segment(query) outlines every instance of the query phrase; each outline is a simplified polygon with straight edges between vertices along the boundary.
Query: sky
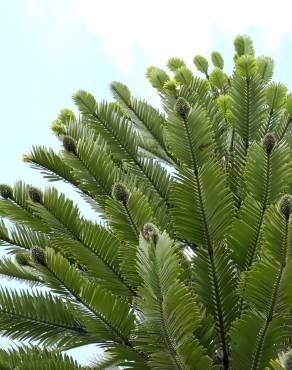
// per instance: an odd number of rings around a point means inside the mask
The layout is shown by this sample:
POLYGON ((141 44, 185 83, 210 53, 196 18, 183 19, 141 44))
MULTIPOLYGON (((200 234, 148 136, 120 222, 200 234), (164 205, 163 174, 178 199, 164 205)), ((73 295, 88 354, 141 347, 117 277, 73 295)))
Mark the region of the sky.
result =
POLYGON ((276 62, 275 79, 287 84, 292 89, 291 61, 292 24, 290 17, 292 6, 291 1, 278 0, 276 8, 273 2, 257 0, 241 2, 237 0, 202 1, 114 0, 0 0, 0 43, 1 47, 0 68, 0 121, 1 135, 0 156, 1 182, 12 184, 19 179, 41 186, 46 184, 38 173, 21 160, 22 154, 26 153, 33 145, 39 144, 59 149, 59 142, 51 133, 50 124, 56 117, 60 109, 66 107, 75 109, 71 99, 73 93, 80 89, 88 90, 95 95, 97 99, 111 99, 108 87, 111 81, 116 80, 126 83, 136 95, 147 99, 152 103, 157 103, 157 98, 145 78, 145 71, 148 65, 163 67, 170 56, 178 56, 184 58, 191 68, 193 56, 199 53, 209 56, 212 50, 220 50, 226 61, 227 69, 231 67, 233 50, 232 42, 237 33, 247 34, 253 37, 258 55, 266 54, 272 56, 276 62))
MULTIPOLYGON (((59 150, 59 143, 50 130, 50 125, 63 107, 75 110, 71 98, 73 93, 80 89, 87 90, 96 96, 97 100, 111 99, 108 86, 114 80, 126 83, 137 96, 145 98, 151 103, 157 104, 157 98, 145 78, 145 70, 150 64, 163 68, 168 58, 175 56, 183 58, 192 69, 192 59, 197 53, 209 56, 212 50, 220 51, 225 59, 227 70, 231 70, 233 51, 232 42, 237 34, 247 34, 253 38, 257 55, 270 55, 275 61, 275 80, 283 82, 292 90, 292 24, 291 20, 292 0, 265 1, 259 0, 208 0, 202 1, 190 0, 103 0, 0 0, 0 136, 0 183, 12 184, 19 179, 43 188, 46 184, 37 171, 29 168, 20 158, 34 145, 44 145, 59 150)), ((86 359, 88 351, 83 349, 73 355, 86 359)), ((89 209, 82 205, 83 212, 89 215, 89 209)), ((77 197, 69 190, 69 194, 78 201, 77 197)), ((68 190, 60 185, 61 190, 68 190)))

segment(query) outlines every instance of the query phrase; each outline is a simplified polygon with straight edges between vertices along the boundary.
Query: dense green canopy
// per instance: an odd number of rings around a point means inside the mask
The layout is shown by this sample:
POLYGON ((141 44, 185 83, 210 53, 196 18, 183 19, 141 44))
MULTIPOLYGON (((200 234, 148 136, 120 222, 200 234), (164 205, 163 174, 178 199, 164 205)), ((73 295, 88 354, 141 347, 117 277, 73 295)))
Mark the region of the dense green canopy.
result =
POLYGON ((65 108, 53 123, 52 131, 63 144, 59 153, 41 146, 34 147, 23 159, 41 172, 49 182, 64 181, 72 185, 92 207, 96 214, 96 220, 88 220, 81 215, 78 206, 52 186, 43 191, 18 181, 13 187, 0 185, 0 234, 1 244, 11 253, 0 260, 0 274, 25 282, 35 289, 15 290, 0 288, 0 330, 5 335, 26 343, 18 349, 0 352, 0 369, 39 370, 85 369, 63 354, 67 349, 94 343, 104 350, 104 358, 89 366, 95 369, 108 369, 112 366, 138 370, 281 369, 291 363, 290 349, 292 336, 292 196, 292 98, 283 84, 272 82, 274 62, 268 57, 256 57, 251 39, 245 35, 235 38, 234 70, 230 76, 224 72, 224 60, 218 51, 211 54, 212 68, 203 56, 195 56, 193 61, 201 75, 194 75, 181 58, 170 58, 167 64, 168 72, 156 67, 149 67, 146 76, 161 98, 162 111, 133 96, 126 85, 115 81, 111 85, 113 102, 99 102, 88 92, 78 91, 73 97, 80 116, 65 108))

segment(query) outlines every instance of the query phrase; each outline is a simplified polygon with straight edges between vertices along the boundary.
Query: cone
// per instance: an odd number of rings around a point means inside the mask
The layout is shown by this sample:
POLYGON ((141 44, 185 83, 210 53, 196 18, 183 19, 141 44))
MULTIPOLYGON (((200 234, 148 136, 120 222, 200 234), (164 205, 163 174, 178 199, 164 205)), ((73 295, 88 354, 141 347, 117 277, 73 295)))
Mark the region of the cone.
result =
POLYGON ((158 239, 159 234, 159 230, 155 225, 151 223, 148 223, 144 225, 143 230, 143 234, 142 232, 143 237, 146 241, 151 242, 151 241, 155 244, 156 244, 158 239))
POLYGON ((30 187, 28 191, 30 199, 34 202, 36 203, 40 203, 41 205, 42 201, 42 195, 40 190, 35 187, 30 187))
POLYGON ((63 141, 63 145, 66 150, 71 153, 76 154, 76 141, 70 136, 64 136, 63 141))
POLYGON ((270 155, 276 143, 276 138, 273 133, 269 133, 267 134, 266 134, 263 140, 263 147, 268 156, 269 155, 270 155))
POLYGON ((286 195, 285 195, 281 198, 279 206, 281 212, 288 220, 292 212, 292 196, 288 194, 286 195))
POLYGON ((126 187, 123 183, 117 183, 113 185, 112 191, 112 195, 114 199, 122 203, 126 204, 128 201, 129 197, 129 193, 126 187))
POLYGON ((34 263, 38 264, 45 265, 45 255, 44 251, 41 247, 35 246, 31 249, 31 257, 34 263))
POLYGON ((174 106, 174 109, 179 116, 183 118, 186 118, 189 113, 190 109, 190 105, 183 97, 178 97, 174 106))
POLYGON ((11 187, 5 184, 0 184, 0 194, 2 198, 6 199, 10 198, 11 200, 13 197, 13 191, 11 187))

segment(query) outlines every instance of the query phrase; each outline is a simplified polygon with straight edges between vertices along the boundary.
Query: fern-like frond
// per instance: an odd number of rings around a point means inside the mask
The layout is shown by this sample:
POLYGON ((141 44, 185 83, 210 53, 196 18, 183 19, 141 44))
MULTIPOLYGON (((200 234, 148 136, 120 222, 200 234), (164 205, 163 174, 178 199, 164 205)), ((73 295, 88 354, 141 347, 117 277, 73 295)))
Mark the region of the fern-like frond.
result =
POLYGON ((19 252, 19 248, 29 249, 36 245, 44 248, 50 245, 50 241, 48 236, 49 235, 45 233, 32 230, 28 227, 20 224, 15 223, 12 227, 10 227, 7 235, 7 239, 3 240, 8 244, 5 244, 9 247, 5 249, 10 253, 13 253, 14 251, 19 252))
POLYGON ((263 146, 256 143, 250 147, 243 178, 245 182, 245 190, 248 195, 247 199, 243 203, 237 219, 234 224, 231 232, 229 236, 230 244, 234 252, 234 256, 240 270, 248 270, 255 260, 257 256, 261 239, 261 233, 266 209, 269 205, 277 200, 287 191, 289 175, 289 149, 285 143, 281 143, 275 147, 268 153, 264 150, 263 146))
POLYGON ((180 169, 180 173, 176 175, 177 181, 172 185, 170 193, 170 199, 172 206, 171 213, 173 221, 173 227, 181 238, 195 244, 204 245, 208 242, 211 243, 217 243, 224 238, 229 228, 232 217, 232 199, 226 183, 226 179, 220 166, 214 160, 210 160, 209 163, 200 168, 195 176, 188 168, 180 169))
POLYGON ((291 233, 292 227, 291 218, 282 212, 275 206, 272 206, 269 210, 264 227, 262 259, 254 265, 252 269, 247 273, 242 283, 241 289, 241 293, 248 307, 247 311, 240 319, 236 321, 232 330, 232 351, 233 360, 239 370, 244 368, 239 365, 243 363, 251 369, 256 369, 265 368, 270 358, 274 358, 279 351, 285 348, 287 341, 290 336, 291 326, 291 319, 289 312, 292 306, 292 296, 288 287, 290 283, 292 276, 291 243, 291 233))
POLYGON ((43 195, 43 199, 41 203, 37 202, 31 202, 31 207, 35 216, 42 220, 44 224, 48 225, 49 229, 56 231, 60 233, 75 235, 78 233, 81 227, 81 219, 80 212, 78 207, 74 205, 73 201, 66 198, 64 194, 58 192, 56 188, 51 187, 46 190, 43 195))
POLYGON ((85 313, 89 313, 89 317, 85 319, 89 331, 95 336, 95 340, 102 341, 112 340, 121 343, 127 342, 129 333, 133 324, 133 316, 130 311, 130 306, 123 300, 114 296, 96 284, 87 279, 82 273, 77 271, 78 270, 59 254, 55 254, 51 249, 47 253, 47 267, 58 280, 63 283, 64 287, 73 297, 78 307, 85 313))
POLYGON ((123 295, 132 295, 133 293, 131 286, 122 272, 118 261, 121 246, 118 240, 110 233, 105 229, 89 222, 84 224, 84 226, 78 240, 70 238, 67 236, 54 237, 52 241, 53 248, 63 254, 68 258, 72 257, 76 261, 93 277, 102 285, 114 292, 123 295))
POLYGON ((261 202, 265 207, 269 204, 276 201, 282 195, 287 191, 287 186, 289 175, 289 150, 286 143, 281 143, 277 146, 273 148, 272 152, 268 154, 264 150, 263 146, 255 143, 250 148, 244 172, 244 179, 247 193, 251 194, 256 200, 261 202))
POLYGON ((292 116, 286 112, 284 113, 283 113, 279 121, 279 122, 275 128, 274 132, 278 141, 281 141, 289 131, 289 128, 291 131, 292 116))
POLYGON ((280 123, 283 112, 283 107, 285 103, 287 89, 285 85, 278 83, 271 83, 266 87, 265 92, 265 98, 268 108, 268 115, 264 124, 263 133, 266 134, 275 130, 275 127, 280 123))
POLYGON ((246 152, 252 140, 259 140, 263 135, 263 127, 265 115, 265 108, 264 93, 262 88, 261 81, 256 75, 250 78, 247 78, 239 75, 235 75, 232 81, 231 95, 232 99, 232 123, 235 130, 240 135, 244 142, 246 152))
POLYGON ((1 259, 0 264, 0 274, 4 276, 9 279, 13 279, 18 280, 22 282, 28 283, 30 286, 34 286, 39 284, 43 282, 42 279, 38 276, 37 272, 29 269, 29 268, 22 266, 15 262, 10 258, 5 258, 5 257, 1 259))
POLYGON ((65 181, 96 211, 96 219, 91 221, 82 216, 81 207, 53 187, 42 190, 21 182, 14 185, 0 184, 0 244, 5 255, 0 262, 0 276, 34 287, 32 292, 0 289, 0 331, 14 339, 34 342, 39 349, 27 347, 8 352, 0 351, 0 369, 83 369, 70 359, 57 353, 77 346, 94 343, 104 350, 104 357, 85 369, 103 369, 110 367, 137 370, 183 370, 200 369, 245 370, 278 369, 277 354, 291 346, 292 314, 292 246, 291 212, 292 170, 292 96, 283 84, 271 82, 274 66, 273 59, 266 57, 256 57, 252 41, 249 36, 241 35, 235 39, 234 69, 229 76, 224 70, 224 60, 219 52, 211 53, 213 68, 205 57, 198 55, 192 60, 204 77, 199 79, 180 57, 170 58, 167 63, 169 72, 151 65, 145 75, 161 99, 162 107, 157 109, 144 100, 135 97, 124 83, 113 82, 110 88, 115 101, 97 101, 93 95, 83 90, 78 91, 73 97, 78 113, 63 108, 50 128, 59 142, 60 152, 37 145, 22 158, 51 182, 65 181))
POLYGON ((88 118, 87 124, 98 132, 106 141, 109 149, 114 158, 125 163, 125 168, 131 167, 131 170, 135 171, 135 175, 139 176, 140 180, 149 186, 160 196, 161 187, 155 181, 157 177, 153 178, 153 170, 154 164, 150 166, 148 164, 145 160, 138 155, 139 138, 137 133, 127 119, 114 112, 107 103, 102 103, 96 106, 95 105, 95 110, 86 110, 80 102, 82 99, 86 101, 87 97, 86 93, 80 91, 76 96, 76 100, 85 113, 88 118))
POLYGON ((13 188, 13 194, 12 198, 4 199, 0 199, 0 216, 2 216, 13 222, 17 222, 21 225, 27 226, 35 231, 48 232, 49 230, 48 226, 43 222, 37 216, 33 215, 29 194, 29 186, 20 181, 15 184, 13 188))
POLYGON ((179 282, 177 278, 179 271, 179 260, 174 247, 173 243, 165 233, 158 237, 157 245, 152 245, 141 238, 139 253, 139 273, 142 279, 142 286, 139 292, 138 309, 139 307, 141 323, 138 332, 138 340, 143 348, 150 353, 149 364, 153 369, 159 369, 163 368, 172 369, 207 369, 209 361, 198 341, 194 338, 193 333, 194 329, 199 326, 200 320, 199 311, 194 301, 183 284, 179 282))
POLYGON ((77 346, 86 341, 86 330, 77 317, 73 313, 68 304, 64 304, 64 301, 48 293, 31 293, 29 294, 24 291, 17 292, 12 290, 1 289, 0 294, 0 317, 1 329, 3 333, 12 339, 29 340, 34 340, 47 345, 52 346, 58 345, 59 347, 71 345, 77 346))
POLYGON ((137 127, 141 131, 142 141, 140 144, 145 149, 161 157, 163 160, 170 161, 170 160, 166 152, 165 138, 165 134, 164 130, 166 125, 166 121, 163 115, 144 101, 136 99, 132 96, 127 86, 118 82, 113 82, 111 85, 111 91, 114 97, 118 102, 127 116, 137 127))
POLYGON ((24 156, 24 161, 29 163, 32 168, 39 170, 48 181, 56 181, 63 180, 67 181, 76 187, 78 184, 74 176, 71 171, 70 167, 68 167, 56 152, 52 149, 48 149, 42 146, 33 146, 29 153, 24 156))
POLYGON ((192 167, 195 156, 198 167, 207 162, 211 157, 214 146, 211 127, 206 113, 201 107, 195 107, 189 114, 186 120, 183 119, 177 115, 173 114, 169 117, 169 121, 167 131, 167 135, 170 148, 176 157, 187 166, 192 167))
POLYGON ((107 219, 111 228, 121 241, 128 242, 137 245, 139 240, 139 236, 144 224, 152 220, 153 220, 153 215, 152 208, 148 202, 147 198, 141 193, 135 190, 130 196, 127 203, 123 203, 116 200, 110 199, 107 200, 106 207, 107 219))
POLYGON ((87 368, 81 366, 75 361, 67 355, 45 349, 40 349, 37 347, 27 346, 6 350, 0 350, 0 364, 2 370, 9 370, 13 369, 26 370, 84 370, 87 368))
POLYGON ((261 228, 264 215, 261 204, 255 200, 252 196, 247 196, 244 201, 238 214, 238 218, 233 223, 231 232, 228 236, 228 241, 233 253, 233 258, 240 270, 243 270, 251 265, 257 255, 261 237, 261 228))
POLYGON ((114 183, 121 179, 122 175, 121 171, 113 162, 104 142, 96 140, 95 141, 83 138, 79 141, 76 149, 76 153, 64 153, 64 162, 74 171, 74 175, 81 189, 92 196, 99 204, 103 209, 106 198, 111 195, 111 190, 114 183))
POLYGON ((225 366, 229 366, 226 362, 227 354, 223 352, 228 348, 230 341, 229 331, 232 323, 238 313, 238 299, 235 293, 237 278, 229 250, 223 242, 213 247, 213 253, 208 252, 205 248, 198 248, 197 254, 193 259, 193 277, 192 275, 193 288, 206 311, 209 317, 207 317, 209 330, 215 334, 214 341, 211 345, 216 348, 215 353, 218 351, 222 353, 223 358, 217 359, 213 355, 215 362, 223 362, 225 366))
MULTIPOLYGON (((192 78, 189 82, 185 82, 179 92, 179 96, 185 98, 192 106, 196 108, 198 106, 205 111, 212 129, 212 135, 214 139, 214 148, 215 152, 219 159, 226 155, 227 123, 223 115, 219 110, 217 105, 214 104, 214 100, 217 96, 213 97, 212 93, 210 93, 210 88, 207 82, 203 80, 197 80, 197 78, 192 78)), ((173 110, 171 106, 170 111, 173 110)))

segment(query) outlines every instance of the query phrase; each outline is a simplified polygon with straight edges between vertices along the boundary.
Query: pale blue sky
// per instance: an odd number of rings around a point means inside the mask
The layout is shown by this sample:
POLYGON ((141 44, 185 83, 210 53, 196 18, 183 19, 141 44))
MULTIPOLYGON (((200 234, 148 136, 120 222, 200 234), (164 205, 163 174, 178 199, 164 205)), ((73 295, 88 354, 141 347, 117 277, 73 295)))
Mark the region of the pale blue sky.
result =
MULTIPOLYGON (((241 25, 238 31, 236 25, 231 24, 230 29, 225 27, 233 13, 226 12, 226 19, 212 18, 212 23, 206 22, 208 33, 204 27, 200 36, 194 23, 194 34, 185 34, 184 25, 172 10, 168 19, 166 1, 162 16, 167 18, 166 26, 176 28, 175 34, 163 31, 166 22, 161 23, 161 32, 165 38, 166 47, 155 34, 160 32, 160 24, 148 22, 147 26, 150 34, 148 40, 146 31, 135 38, 125 30, 125 34, 111 23, 111 15, 106 7, 104 16, 99 1, 57 0, 0 0, 0 39, 1 47, 0 70, 0 117, 1 137, 0 154, 1 182, 13 183, 17 179, 43 184, 35 170, 29 169, 28 165, 21 162, 21 157, 34 143, 57 147, 57 141, 50 132, 50 123, 57 115, 60 108, 66 107, 73 108, 71 97, 76 90, 83 89, 90 91, 99 99, 110 98, 108 86, 112 80, 119 80, 127 83, 136 94, 157 102, 157 98, 151 97, 151 91, 144 77, 145 68, 150 64, 162 65, 169 56, 186 56, 188 60, 194 55, 202 50, 208 52, 214 48, 222 52, 230 69, 232 58, 232 40, 238 32, 248 33, 254 38, 257 54, 268 54, 274 57, 276 64, 275 77, 288 85, 291 90, 292 84, 291 66, 292 62, 292 33, 282 32, 270 43, 270 34, 266 25, 250 24, 247 20, 247 26, 241 25), (109 28, 101 34, 90 26, 92 21, 90 17, 95 10, 97 25, 103 18, 103 26, 109 28), (80 10, 80 4, 86 4, 94 10, 90 14, 80 15, 73 13, 80 10), (151 48, 150 42, 157 46, 151 48), (124 36, 121 41, 120 33, 124 36), (206 42, 204 47, 202 40, 206 42)), ((131 23, 131 18, 141 18, 141 28, 146 28, 142 11, 131 14, 130 1, 126 1, 127 5, 123 9, 127 23, 131 23)), ((128 25, 129 32, 136 33, 139 26, 135 23, 132 30, 128 25)), ((123 12, 119 16, 123 20, 123 12)), ((207 19, 208 14, 202 17, 207 19)), ((193 28, 188 26, 187 31, 193 28)))
MULTIPOLYGON (((131 0, 109 0, 105 2, 89 0, 0 0, 0 43, 1 47, 0 68, 0 126, 1 130, 0 161, 0 183, 6 182, 11 184, 18 179, 37 185, 43 186, 40 175, 21 161, 21 156, 34 144, 41 144, 58 148, 58 142, 49 130, 51 121, 55 119, 59 110, 64 107, 73 108, 71 97, 76 90, 83 89, 90 91, 99 99, 109 98, 108 85, 113 79, 127 83, 136 94, 146 98, 151 102, 158 103, 144 77, 145 68, 150 64, 162 66, 169 56, 178 56, 185 57, 189 63, 195 54, 203 52, 209 54, 211 50, 215 49, 221 52, 225 58, 227 67, 230 71, 232 60, 232 40, 239 33, 248 34, 254 38, 257 55, 267 54, 273 57, 276 63, 275 79, 283 82, 292 90, 292 26, 289 18, 292 8, 290 1, 278 0, 275 8, 271 8, 266 2, 247 0, 242 8, 239 1, 208 1, 198 4, 194 1, 184 0, 177 1, 131 0)), ((87 357, 87 352, 83 351, 83 356, 87 357)))

